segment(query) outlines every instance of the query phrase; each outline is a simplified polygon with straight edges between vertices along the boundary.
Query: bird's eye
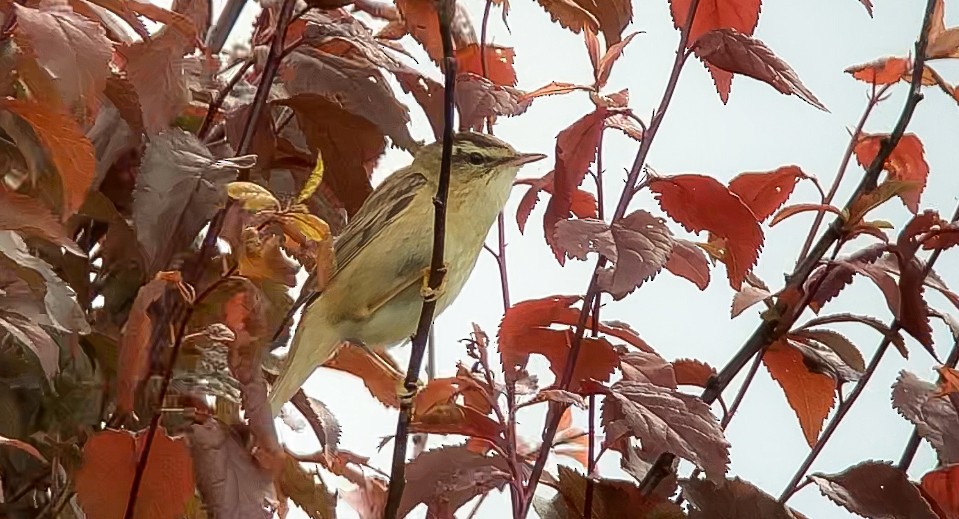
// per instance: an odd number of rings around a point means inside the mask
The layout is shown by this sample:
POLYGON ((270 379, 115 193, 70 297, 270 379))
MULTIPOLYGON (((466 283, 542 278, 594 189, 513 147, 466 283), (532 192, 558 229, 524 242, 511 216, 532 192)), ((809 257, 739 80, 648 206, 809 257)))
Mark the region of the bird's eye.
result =
POLYGON ((485 161, 483 155, 477 152, 471 152, 468 157, 469 162, 474 165, 482 165, 485 161))

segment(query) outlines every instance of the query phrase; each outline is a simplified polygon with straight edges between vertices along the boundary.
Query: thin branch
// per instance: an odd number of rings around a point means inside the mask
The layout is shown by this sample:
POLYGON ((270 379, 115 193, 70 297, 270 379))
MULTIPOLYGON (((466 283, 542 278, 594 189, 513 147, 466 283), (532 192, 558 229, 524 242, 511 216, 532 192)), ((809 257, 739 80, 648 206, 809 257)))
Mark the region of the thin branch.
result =
MULTIPOLYGON (((450 180, 454 122, 454 97, 456 66, 450 25, 455 11, 455 0, 440 0, 437 6, 438 21, 442 40, 445 76, 444 101, 444 125, 440 174, 436 195, 433 199, 434 208, 433 245, 428 284, 429 289, 435 290, 440 286, 445 273, 444 258, 447 202, 450 180)), ((412 416, 412 398, 403 398, 401 402, 394 440, 390 482, 383 519, 395 519, 405 487, 405 470, 408 431, 412 416)), ((436 299, 424 299, 416 332, 412 339, 412 349, 404 385, 407 392, 412 395, 418 389, 417 382, 436 306, 436 299)))
MULTIPOLYGON (((799 488, 799 484, 806 474, 812 464, 821 452, 843 419, 865 388, 867 383, 875 371, 879 363, 892 341, 892 334, 887 334, 882 340, 862 377, 856 384, 848 396, 839 406, 836 413, 831 419, 818 438, 816 443, 785 488, 779 499, 780 503, 785 503, 799 488)), ((920 279, 925 279, 932 269, 942 250, 937 248, 930 256, 923 268, 920 279)), ((895 320, 889 327, 893 333, 898 332, 901 328, 899 321, 895 320)), ((952 217, 953 222, 959 220, 959 207, 958 205, 952 217)))
POLYGON ((217 113, 232 90, 239 82, 245 74, 254 63, 253 59, 245 59, 243 64, 227 84, 219 90, 216 97, 210 104, 208 108, 207 113, 198 131, 197 136, 199 140, 204 141, 209 131, 216 113, 217 113))
MULTIPOLYGON (((848 165, 868 117, 876 106, 883 100, 883 96, 892 85, 887 83, 877 92, 874 87, 864 111, 851 136, 835 177, 830 187, 828 194, 823 195, 821 205, 827 205, 831 203, 845 175, 848 165)), ((812 244, 814 238, 818 233, 822 221, 825 215, 825 211, 820 209, 811 225, 803 246, 798 256, 799 259, 805 258, 812 244)), ((817 181, 816 186, 821 190, 817 181)))
MULTIPOLYGON (((700 0, 691 0, 685 24, 681 32, 671 73, 657 111, 651 121, 638 150, 611 221, 616 221, 624 215, 635 192, 635 187, 639 179, 653 142, 665 116, 679 80, 680 74, 688 56, 685 51, 688 41, 690 29, 700 0)), ((559 387, 566 390, 569 386, 575 365, 578 358, 590 309, 598 291, 597 281, 599 272, 606 264, 607 258, 600 256, 586 292, 583 305, 577 322, 576 331, 559 387)), ((528 512, 535 489, 542 474, 548 454, 548 449, 541 449, 533 466, 529 481, 526 488, 526 501, 524 505, 524 514, 528 512)), ((557 431, 559 421, 562 414, 563 406, 556 404, 551 404, 542 438, 542 445, 551 445, 557 431)))
POLYGON ((237 21, 242 10, 246 3, 246 0, 228 0, 221 13, 216 23, 209 31, 206 38, 206 47, 213 55, 217 54, 221 51, 237 21))
POLYGON ((162 415, 161 408, 167 396, 178 356, 184 341, 186 329, 198 305, 218 287, 235 273, 237 267, 233 267, 216 281, 212 283, 193 300, 188 304, 184 315, 180 321, 169 358, 156 401, 156 409, 152 412, 151 420, 144 443, 143 449, 138 460, 125 511, 124 519, 132 519, 143 476, 147 467, 152 446, 158 430, 162 415))

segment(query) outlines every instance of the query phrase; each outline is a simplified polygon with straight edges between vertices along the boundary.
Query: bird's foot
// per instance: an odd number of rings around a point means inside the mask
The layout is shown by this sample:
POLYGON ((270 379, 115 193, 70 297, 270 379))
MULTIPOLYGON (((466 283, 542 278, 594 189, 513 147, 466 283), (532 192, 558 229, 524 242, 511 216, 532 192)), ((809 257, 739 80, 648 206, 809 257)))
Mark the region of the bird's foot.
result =
POLYGON ((413 403, 416 397, 425 385, 423 381, 417 379, 415 387, 411 389, 407 387, 401 382, 397 389, 397 395, 401 408, 407 406, 411 408, 413 407, 413 403))
POLYGON ((428 302, 432 302, 438 300, 440 296, 442 296, 446 288, 446 275, 448 271, 448 264, 444 263, 443 267, 438 270, 440 277, 440 284, 435 288, 430 287, 429 281, 430 277, 430 269, 428 268, 423 270, 422 285, 420 291, 422 297, 428 302))

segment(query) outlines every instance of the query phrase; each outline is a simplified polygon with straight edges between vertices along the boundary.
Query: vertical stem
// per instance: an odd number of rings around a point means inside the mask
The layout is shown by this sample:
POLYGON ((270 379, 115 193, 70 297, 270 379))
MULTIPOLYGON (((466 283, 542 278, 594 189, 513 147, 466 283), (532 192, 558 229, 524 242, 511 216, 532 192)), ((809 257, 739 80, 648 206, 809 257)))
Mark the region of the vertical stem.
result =
MULTIPOLYGON (((436 194, 433 199, 434 208, 433 247, 428 283, 429 288, 435 290, 440 286, 445 272, 444 260, 446 216, 453 143, 455 85, 456 65, 450 26, 455 10, 455 0, 440 0, 437 6, 437 13, 443 47, 445 76, 444 95, 444 124, 440 175, 436 194)), ((409 427, 412 417, 412 396, 402 399, 397 423, 387 501, 384 511, 383 519, 395 519, 405 487, 405 465, 409 427)), ((423 304, 416 332, 412 339, 412 349, 403 388, 413 396, 418 388, 417 383, 436 306, 436 299, 426 299, 423 304)))

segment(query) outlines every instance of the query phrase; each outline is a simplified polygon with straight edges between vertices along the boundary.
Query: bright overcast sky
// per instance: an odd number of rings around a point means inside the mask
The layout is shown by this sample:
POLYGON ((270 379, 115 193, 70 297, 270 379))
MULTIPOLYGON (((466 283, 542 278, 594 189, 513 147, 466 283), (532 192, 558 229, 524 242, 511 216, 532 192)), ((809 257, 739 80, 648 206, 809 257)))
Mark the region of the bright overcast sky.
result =
MULTIPOLYGON (((768 171, 781 165, 796 164, 829 185, 848 141, 849 131, 864 109, 868 87, 843 73, 844 68, 884 56, 910 53, 919 28, 924 2, 875 1, 875 18, 870 18, 858 0, 809 0, 802 2, 766 2, 755 35, 795 69, 803 81, 832 112, 827 114, 748 78, 735 77, 729 104, 722 105, 702 64, 690 59, 649 157, 649 165, 661 174, 698 173, 711 175, 724 182, 742 171, 768 171)), ((697 358, 720 368, 760 322, 755 307, 732 321, 728 310, 733 294, 720 265, 705 293, 666 272, 621 302, 608 303, 601 318, 627 321, 666 359, 697 358)), ((740 476, 778 497, 809 449, 781 390, 762 369, 726 434, 732 445, 730 475, 740 476)), ((812 471, 837 472, 866 459, 898 460, 912 427, 889 406, 890 388, 900 369, 909 369, 925 380, 935 380, 931 358, 912 340, 910 361, 889 353, 864 394, 814 466, 812 471)), ((512 0, 509 21, 512 34, 503 26, 497 8, 491 18, 491 42, 515 48, 519 89, 532 90, 553 81, 590 83, 592 70, 581 38, 561 28, 532 0, 512 0)), ((625 32, 641 31, 615 66, 607 91, 629 88, 632 108, 646 120, 660 101, 678 39, 665 0, 634 3, 634 22, 625 32)), ((521 190, 516 189, 507 210, 509 272, 513 302, 556 294, 583 294, 593 263, 572 262, 560 268, 543 240, 541 223, 543 203, 533 212, 526 237, 518 233, 514 212, 521 190)), ((343 425, 342 447, 373 458, 374 462, 387 469, 392 443, 377 455, 374 449, 382 436, 393 434, 396 416, 372 399, 356 378, 322 369, 307 383, 306 391, 326 403, 343 425)), ((932 174, 921 205, 951 215, 959 194, 957 105, 938 90, 930 87, 909 128, 923 140, 932 174)), ((502 312, 497 270, 491 255, 484 253, 460 298, 437 322, 439 376, 450 375, 466 352, 458 340, 467 336, 474 321, 494 337, 502 312)), ((593 108, 585 94, 538 99, 524 116, 499 122, 494 131, 522 151, 548 153, 551 158, 523 169, 521 176, 540 176, 550 169, 556 133, 593 108)), ((782 285, 784 273, 791 271, 812 217, 800 215, 769 231, 756 273, 775 289, 782 285)), ((615 132, 607 132, 604 160, 610 211, 638 146, 615 132)), ((874 315, 888 322, 891 318, 878 290, 860 278, 826 311, 874 315)), ((849 517, 810 485, 794 496, 789 504, 811 517, 849 517)), ((876 134, 890 131, 902 108, 906 87, 903 83, 877 110, 865 129, 876 134)), ((839 327, 870 357, 880 337, 856 326, 839 327)), ((508 496, 492 495, 483 506, 478 518, 499 519, 509 514, 508 496)), ((538 441, 543 414, 531 411, 521 416, 520 433, 532 441, 538 441)), ((413 137, 430 139, 431 131, 414 100, 401 96, 413 113, 413 137)), ((959 271, 953 250, 937 266, 949 286, 959 288, 959 271)), ((408 162, 406 153, 393 150, 380 162, 376 180, 408 162)), ((315 449, 309 433, 296 434, 283 427, 282 438, 300 452, 315 449)), ((935 464, 931 450, 924 444, 910 474, 915 480, 935 464)), ((908 214, 897 201, 876 215, 902 225, 908 214)), ((944 359, 952 340, 941 323, 934 322, 936 345, 944 359)), ((813 186, 803 182, 793 196, 793 202, 816 202, 813 186)), ((601 465, 604 476, 623 477, 615 455, 608 455, 601 465)), ((662 214, 647 193, 640 193, 632 207, 662 214)), ((959 82, 959 67, 936 64, 940 73, 951 83, 959 82)), ((252 13, 246 11, 233 39, 248 37, 252 13)), ((959 24, 959 6, 947 3, 947 26, 959 24)), ((468 5, 478 29, 484 2, 471 0, 468 5)), ((544 386, 552 381, 542 363, 533 363, 544 386)), ((926 292, 933 305, 949 312, 945 299, 926 292)), ((338 517, 355 517, 355 512, 341 502, 338 517)), ((853 160, 848 175, 858 177, 862 170, 853 160)), ((836 200, 841 204, 853 186, 849 182, 836 200)), ((404 43, 419 57, 425 55, 411 40, 404 43)), ((408 347, 395 352, 405 367, 408 347)), ((575 418, 584 426, 585 412, 575 418)), ((465 518, 470 504, 459 512, 465 518)), ((731 400, 735 386, 725 393, 731 400)))

